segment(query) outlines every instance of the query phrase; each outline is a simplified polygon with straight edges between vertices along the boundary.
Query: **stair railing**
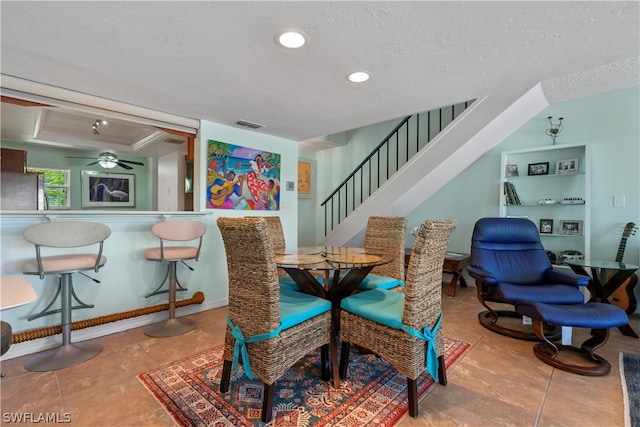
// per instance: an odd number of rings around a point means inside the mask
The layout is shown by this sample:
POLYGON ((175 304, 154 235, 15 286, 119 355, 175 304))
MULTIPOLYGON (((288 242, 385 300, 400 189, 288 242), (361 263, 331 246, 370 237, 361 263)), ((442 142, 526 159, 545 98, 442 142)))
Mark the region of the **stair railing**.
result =
POLYGON ((404 118, 372 151, 321 204, 324 208, 324 230, 325 236, 336 227, 418 152, 467 108, 474 100, 441 108, 422 113, 411 115, 404 118), (423 122, 421 126, 421 116, 423 122))

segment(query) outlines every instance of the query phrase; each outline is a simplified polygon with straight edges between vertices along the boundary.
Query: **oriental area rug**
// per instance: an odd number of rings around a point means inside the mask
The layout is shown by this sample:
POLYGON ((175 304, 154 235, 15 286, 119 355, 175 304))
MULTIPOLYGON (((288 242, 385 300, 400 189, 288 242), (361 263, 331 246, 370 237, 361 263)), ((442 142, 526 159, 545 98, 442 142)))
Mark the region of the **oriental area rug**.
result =
MULTIPOLYGON (((394 426, 407 414, 406 378, 400 374, 388 363, 373 354, 363 355, 352 347, 347 378, 341 381, 341 390, 333 389, 328 383, 320 379, 320 352, 312 352, 287 371, 276 383, 273 418, 269 425, 274 427, 313 426, 394 426)), ((137 377, 180 426, 262 426, 261 415, 263 384, 258 380, 249 380, 244 374, 240 365, 237 376, 232 376, 229 392, 222 394, 218 392, 222 370, 223 346, 219 346, 142 374, 137 377)), ((445 364, 447 369, 464 354, 471 344, 446 337, 445 364)), ((420 399, 433 389, 435 383, 426 371, 418 380, 418 392, 420 399)))
POLYGON ((619 367, 623 395, 625 414, 625 427, 640 427, 640 354, 622 353, 621 351, 619 359, 619 367))

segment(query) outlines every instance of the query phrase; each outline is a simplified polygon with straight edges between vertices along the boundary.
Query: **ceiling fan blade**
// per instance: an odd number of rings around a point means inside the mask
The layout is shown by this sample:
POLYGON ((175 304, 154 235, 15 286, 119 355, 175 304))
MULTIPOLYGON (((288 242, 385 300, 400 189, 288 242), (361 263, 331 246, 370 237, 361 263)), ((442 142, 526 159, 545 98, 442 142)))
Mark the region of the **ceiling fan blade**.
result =
POLYGON ((95 162, 90 163, 85 166, 91 166, 99 163, 99 161, 95 161, 95 162))
POLYGON ((118 160, 117 163, 117 165, 127 170, 130 170, 134 169, 132 167, 127 165, 123 163, 121 162, 123 161, 118 160))
POLYGON ((137 161, 123 160, 119 159, 119 162, 123 162, 125 163, 137 165, 144 166, 144 163, 138 162, 137 161))
POLYGON ((92 159, 92 160, 96 158, 97 157, 82 157, 70 156, 66 156, 66 158, 70 158, 85 159, 92 159))

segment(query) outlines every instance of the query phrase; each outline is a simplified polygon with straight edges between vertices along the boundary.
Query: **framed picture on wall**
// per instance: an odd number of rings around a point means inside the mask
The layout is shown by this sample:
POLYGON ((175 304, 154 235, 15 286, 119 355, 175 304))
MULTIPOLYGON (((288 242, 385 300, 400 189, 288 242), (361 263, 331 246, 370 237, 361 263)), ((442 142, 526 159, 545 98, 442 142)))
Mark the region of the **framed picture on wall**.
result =
POLYGON ((311 161, 304 160, 300 160, 298 163, 298 197, 311 197, 312 170, 312 166, 311 161))
POLYGON ((82 201, 81 205, 83 208, 92 207, 112 207, 116 208, 125 207, 135 207, 135 175, 131 174, 124 174, 82 170, 81 171, 82 187, 82 201))

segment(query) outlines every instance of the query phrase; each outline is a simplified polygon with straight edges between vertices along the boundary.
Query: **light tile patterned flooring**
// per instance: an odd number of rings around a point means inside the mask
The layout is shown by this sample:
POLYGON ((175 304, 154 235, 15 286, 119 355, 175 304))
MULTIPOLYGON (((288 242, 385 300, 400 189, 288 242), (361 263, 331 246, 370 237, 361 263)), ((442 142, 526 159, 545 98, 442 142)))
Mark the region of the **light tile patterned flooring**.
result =
MULTIPOLYGON (((436 387, 420 404, 419 419, 405 417, 400 426, 623 426, 623 402, 618 367, 619 351, 640 353, 640 341, 623 335, 616 329, 611 331, 609 342, 597 352, 611 362, 612 372, 606 377, 585 377, 557 370, 538 361, 532 353, 532 343, 500 336, 478 325, 477 314, 482 308, 476 299, 475 288, 457 289, 456 297, 443 296, 444 326, 446 335, 471 343, 472 347, 448 372, 448 385, 436 387)), ((4 361, 0 369, 7 375, 0 382, 1 425, 8 425, 7 413, 30 413, 35 417, 43 413, 70 414, 72 426, 170 426, 174 424, 164 410, 138 380, 137 375, 158 366, 223 343, 226 307, 188 316, 197 320, 198 328, 181 336, 159 339, 144 336, 143 327, 95 339, 104 345, 104 351, 97 357, 80 365, 52 372, 37 373, 26 371, 22 366, 31 355, 4 361)), ((630 322, 635 331, 640 331, 640 320, 635 314, 630 322)), ((574 339, 584 338, 586 331, 575 330, 574 339)))

